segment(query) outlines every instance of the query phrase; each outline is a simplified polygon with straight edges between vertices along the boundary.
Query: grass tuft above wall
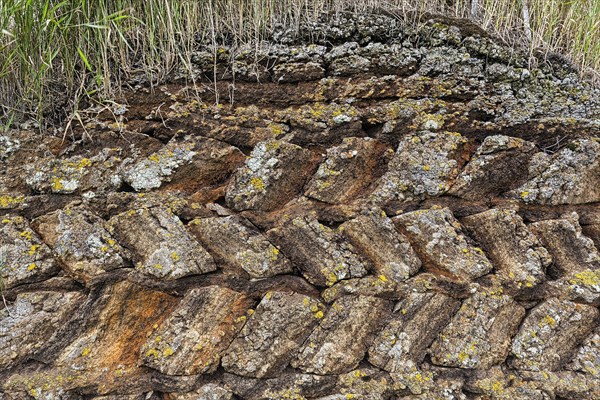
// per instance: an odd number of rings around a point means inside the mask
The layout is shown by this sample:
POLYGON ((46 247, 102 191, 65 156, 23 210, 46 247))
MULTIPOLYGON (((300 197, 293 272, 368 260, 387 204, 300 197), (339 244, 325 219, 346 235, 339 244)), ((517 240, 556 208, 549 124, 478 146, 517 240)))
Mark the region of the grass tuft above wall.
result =
POLYGON ((514 45, 524 45, 532 49, 539 48, 564 54, 600 82, 600 0, 594 0, 345 0, 113 0, 0 0, 0 125, 6 129, 17 119, 25 117, 39 120, 61 114, 66 110, 76 111, 84 98, 110 99, 128 76, 142 72, 152 81, 158 81, 179 65, 189 63, 190 52, 200 43, 216 43, 216 39, 225 35, 241 44, 256 43, 268 33, 276 23, 296 28, 304 21, 317 19, 321 13, 347 11, 366 13, 376 9, 392 10, 400 15, 417 12, 432 12, 450 16, 471 18, 514 45))

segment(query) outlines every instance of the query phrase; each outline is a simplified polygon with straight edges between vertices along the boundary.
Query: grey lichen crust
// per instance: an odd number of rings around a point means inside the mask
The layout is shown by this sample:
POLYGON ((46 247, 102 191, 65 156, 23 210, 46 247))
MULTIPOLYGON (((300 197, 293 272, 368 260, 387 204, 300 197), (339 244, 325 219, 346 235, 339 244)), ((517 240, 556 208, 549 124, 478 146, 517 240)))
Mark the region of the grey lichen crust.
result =
POLYGON ((403 282, 418 271, 421 266, 421 262, 414 251, 405 235, 397 231, 391 219, 386 216, 383 210, 375 209, 341 225, 339 229, 345 237, 371 261, 380 280, 384 281, 389 279, 395 282, 403 282))
POLYGON ((215 286, 205 288, 194 289, 188 292, 178 307, 164 323, 155 330, 141 349, 141 360, 147 365, 169 375, 188 375, 211 372, 215 371, 219 364, 221 354, 225 350, 246 321, 246 311, 254 302, 244 295, 228 289, 215 286))
POLYGON ((192 159, 196 153, 193 151, 194 147, 194 142, 188 142, 180 145, 164 147, 157 152, 138 162, 125 171, 123 179, 137 191, 145 191, 158 188, 162 185, 163 181, 168 180, 171 175, 181 166, 191 163, 192 159))
POLYGON ((59 267, 53 257, 50 249, 30 226, 24 218, 7 216, 0 217, 0 282, 4 289, 27 283, 42 281, 59 272, 59 267))
POLYGON ((221 261, 233 267, 244 271, 254 278, 264 278, 292 272, 293 266, 285 256, 259 232, 249 227, 250 223, 236 216, 220 217, 197 219, 191 221, 187 228, 198 238, 205 248, 221 261))
POLYGON ((474 246, 468 242, 461 225, 454 217, 449 209, 432 208, 427 210, 420 210, 398 216, 393 220, 411 240, 418 252, 426 257, 425 266, 457 279, 468 280, 477 278, 491 271, 492 266, 481 248, 474 246))
POLYGON ((520 369, 532 371, 554 370, 565 364, 579 342, 585 338, 593 329, 600 314, 595 307, 574 303, 570 301, 551 298, 536 306, 527 317, 521 326, 519 332, 512 342, 511 353, 515 356, 512 365, 520 369))
POLYGON ((432 362, 437 365, 449 367, 486 369, 505 360, 511 343, 511 339, 525 314, 525 309, 519 305, 509 296, 502 294, 502 288, 494 290, 478 292, 464 302, 449 324, 440 333, 437 339, 431 347, 432 362))
POLYGON ((531 287, 544 281, 546 269, 553 259, 537 238, 528 228, 515 210, 507 209, 492 209, 487 211, 466 217, 462 221, 468 231, 472 232, 472 236, 477 237, 484 250, 496 268, 498 276, 508 285, 515 285, 519 288, 524 287, 531 287))
POLYGON ((228 187, 226 194, 226 201, 233 208, 237 210, 244 210, 248 209, 268 211, 282 205, 293 198, 301 190, 306 178, 303 172, 308 168, 312 172, 311 152, 296 145, 277 140, 258 143, 246 161, 245 167, 238 169, 228 187))
POLYGON ((73 292, 64 293, 52 292, 33 292, 19 295, 11 307, 0 309, 0 368, 10 368, 33 356, 45 346, 52 341, 58 330, 71 316, 76 309, 83 301, 84 297, 81 293, 73 292))
POLYGON ((178 217, 166 209, 162 208, 132 210, 115 216, 109 222, 109 226, 117 239, 135 251, 138 256, 136 268, 144 274, 170 280, 180 278, 184 276, 204 273, 213 271, 217 268, 212 258, 200 244, 191 237, 178 217))
POLYGON ((375 202, 394 200, 406 201, 413 200, 420 200, 428 197, 439 196, 447 191, 459 171, 459 164, 458 160, 467 141, 459 133, 443 132, 430 132, 426 131, 418 134, 409 136, 403 139, 399 145, 395 155, 389 166, 388 172, 381 178, 377 188, 372 196, 375 202))
POLYGON ((315 299, 295 293, 268 292, 263 298, 223 357, 222 363, 225 370, 238 374, 260 378, 273 376, 281 372, 287 365, 294 355, 294 351, 303 343, 314 327, 324 315, 324 306, 315 299))
POLYGON ((575 204, 595 202, 600 201, 600 143, 591 139, 580 139, 572 142, 553 156, 549 156, 543 153, 539 153, 532 160, 529 171, 531 179, 510 193, 513 197, 519 198, 526 203, 558 205, 563 204, 575 204))
POLYGON ((41 217, 34 222, 38 231, 44 239, 52 248, 71 276, 79 280, 87 280, 107 271, 125 267, 128 252, 118 244, 105 227, 105 222, 100 218, 85 210, 67 207, 67 208, 41 217))
POLYGON ((321 224, 312 216, 296 218, 283 226, 269 231, 268 235, 271 240, 278 245, 291 260, 298 265, 302 273, 308 281, 315 285, 324 286, 330 286, 340 280, 365 276, 367 271, 364 259, 354 252, 353 246, 332 229, 321 224))

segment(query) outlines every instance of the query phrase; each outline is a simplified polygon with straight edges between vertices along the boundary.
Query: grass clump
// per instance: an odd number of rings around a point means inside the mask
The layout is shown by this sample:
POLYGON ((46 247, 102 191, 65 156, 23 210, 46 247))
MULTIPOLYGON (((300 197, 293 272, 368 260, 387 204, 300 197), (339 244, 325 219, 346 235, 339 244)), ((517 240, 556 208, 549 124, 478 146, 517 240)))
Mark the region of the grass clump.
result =
POLYGON ((43 118, 57 116, 66 110, 77 111, 81 101, 89 99, 109 100, 128 77, 142 73, 152 82, 159 81, 177 66, 190 64, 191 51, 201 44, 217 46, 220 39, 225 38, 241 44, 259 43, 277 23, 297 30, 302 22, 315 20, 323 13, 349 12, 368 13, 375 9, 393 11, 400 16, 426 12, 471 18, 513 44, 525 44, 532 49, 540 48, 564 54, 600 81, 600 1, 594 0, 276 0, 0 0, 0 124, 6 129, 17 119, 32 117, 39 121, 43 118))

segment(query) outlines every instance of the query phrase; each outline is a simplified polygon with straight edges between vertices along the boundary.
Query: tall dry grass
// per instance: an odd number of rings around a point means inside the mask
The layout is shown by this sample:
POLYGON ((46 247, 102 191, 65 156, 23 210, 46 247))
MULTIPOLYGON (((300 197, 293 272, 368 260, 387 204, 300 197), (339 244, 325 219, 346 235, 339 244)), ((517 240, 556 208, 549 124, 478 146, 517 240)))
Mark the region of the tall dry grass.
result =
POLYGON ((33 117, 39 121, 44 117, 57 115, 66 110, 76 111, 82 100, 111 98, 128 75, 142 72, 152 81, 158 81, 179 65, 189 65, 191 51, 200 43, 215 43, 224 35, 240 44, 258 43, 277 23, 297 29, 303 21, 316 20, 322 12, 347 12, 366 13, 381 9, 395 10, 399 16, 424 12, 430 12, 475 19, 485 28, 492 30, 510 43, 562 53, 600 81, 600 0, 303 0, 4 0, 0 0, 0 123, 6 129, 17 117, 33 117))

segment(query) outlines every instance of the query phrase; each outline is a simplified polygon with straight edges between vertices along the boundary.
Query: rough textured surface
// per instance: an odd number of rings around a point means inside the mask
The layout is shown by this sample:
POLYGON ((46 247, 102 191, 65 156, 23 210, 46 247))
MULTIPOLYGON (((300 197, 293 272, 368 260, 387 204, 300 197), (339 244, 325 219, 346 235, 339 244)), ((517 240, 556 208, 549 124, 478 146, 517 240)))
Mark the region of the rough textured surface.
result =
POLYGON ((340 230, 350 241, 356 247, 371 261, 378 276, 382 280, 390 279, 396 282, 402 282, 418 271, 421 266, 421 262, 405 236, 396 230, 390 218, 381 210, 376 209, 347 222, 340 226, 340 230))
POLYGON ((343 297, 332 304, 330 309, 314 331, 306 340, 296 359, 292 362, 292 366, 308 373, 313 373, 321 375, 347 372, 356 367, 363 358, 372 335, 377 330, 389 307, 385 300, 372 297, 358 296, 343 297))
POLYGON ((560 277, 569 273, 580 272, 586 268, 597 269, 600 267, 600 256, 592 240, 582 234, 577 214, 574 214, 565 219, 541 221, 531 224, 532 231, 536 234, 552 256, 553 262, 548 272, 552 277, 560 277))
POLYGON ((425 267, 448 275, 458 279, 475 279, 491 271, 492 266, 481 249, 472 245, 463 234, 461 225, 454 217, 449 209, 432 208, 404 214, 395 218, 394 221, 410 239, 418 252, 426 258, 425 267))
POLYGON ((354 248, 335 231, 321 224, 312 216, 299 217, 283 225, 268 232, 269 237, 282 248, 284 252, 301 270, 306 279, 313 284, 321 286, 330 286, 340 280, 363 276, 367 274, 365 264, 361 257, 354 252, 354 248))
POLYGON ((145 274, 168 279, 176 279, 187 275, 200 274, 213 271, 216 267, 212 258, 201 245, 192 238, 176 215, 163 208, 153 208, 132 210, 118 215, 112 218, 109 223, 117 238, 134 250, 139 257, 135 267, 145 274))
POLYGON ((44 280, 60 271, 57 263, 52 256, 49 248, 30 227, 26 220, 21 217, 4 216, 0 222, 0 277, 3 288, 9 288, 22 284, 44 280))
POLYGON ((305 181, 313 170, 314 158, 311 152, 293 144, 275 140, 257 144, 250 156, 246 161, 245 168, 239 169, 235 174, 227 190, 226 197, 227 204, 236 210, 245 210, 250 209, 268 211, 281 206, 296 196, 301 190, 305 181))
POLYGON ((478 241, 493 263, 499 276, 506 282, 515 284, 519 287, 530 287, 545 280, 545 270, 552 260, 548 252, 539 241, 529 230, 521 218, 514 210, 506 209, 492 209, 487 211, 464 218, 462 222, 478 241))
POLYGON ((292 265, 287 258, 247 221, 234 216, 196 219, 189 224, 189 229, 210 252, 216 257, 219 262, 230 266, 236 270, 243 270, 253 278, 263 278, 292 272, 292 265))
POLYGON ((193 289, 186 295, 177 308, 162 325, 155 330, 141 349, 142 359, 145 364, 162 372, 169 375, 190 375, 215 371, 219 364, 221 354, 228 346, 245 322, 246 312, 253 302, 241 294, 228 289, 215 286, 205 288, 193 289))
POLYGON ((462 153, 465 149, 466 140, 459 133, 449 132, 434 132, 424 131, 416 135, 403 138, 397 149, 396 153, 389 166, 388 172, 382 177, 377 189, 373 194, 375 201, 382 202, 393 200, 419 200, 429 197, 438 196, 446 192, 460 170, 462 153))
POLYGON ((75 122, 55 136, 36 130, 12 130, 0 136, 0 400, 189 400, 348 400, 581 400, 600 399, 600 268, 597 249, 600 244, 599 180, 600 90, 582 82, 566 60, 551 55, 538 62, 506 47, 471 22, 424 15, 417 29, 388 15, 337 14, 293 32, 276 27, 270 39, 248 48, 202 46, 190 55, 193 68, 175 71, 166 81, 149 86, 141 77, 111 107, 80 109, 86 131, 75 122))
POLYGON ((323 316, 323 305, 316 300, 296 293, 268 292, 263 298, 238 336, 226 352, 223 359, 223 366, 227 371, 259 378, 275 375, 283 370, 309 334, 314 326, 323 316))
POLYGON ((126 261, 128 252, 119 245, 105 227, 105 222, 99 217, 87 211, 69 207, 51 214, 45 215, 34 221, 37 230, 46 242, 53 250, 65 267, 65 271, 76 279, 85 281, 102 273, 127 266, 126 261))

